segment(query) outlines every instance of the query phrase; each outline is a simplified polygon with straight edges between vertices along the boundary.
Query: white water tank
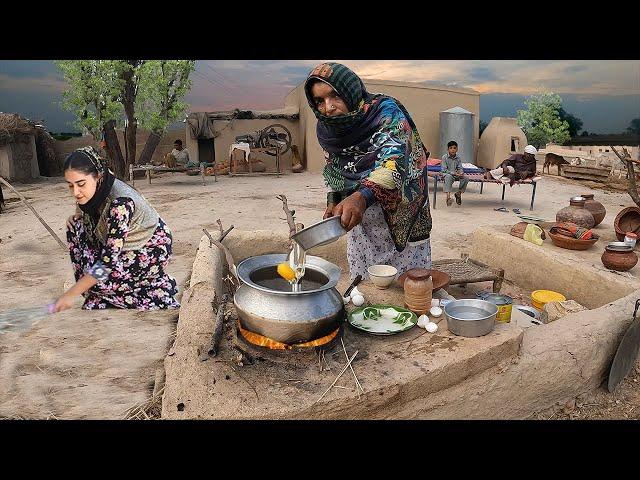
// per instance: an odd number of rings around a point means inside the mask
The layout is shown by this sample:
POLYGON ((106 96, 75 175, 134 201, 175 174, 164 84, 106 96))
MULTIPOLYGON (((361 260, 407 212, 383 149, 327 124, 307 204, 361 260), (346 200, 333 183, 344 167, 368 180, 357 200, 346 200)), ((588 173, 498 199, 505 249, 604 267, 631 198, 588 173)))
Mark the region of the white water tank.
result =
POLYGON ((462 160, 462 162, 474 163, 474 121, 475 114, 461 107, 457 106, 445 111, 440 112, 440 143, 439 158, 444 158, 448 151, 447 147, 447 143, 452 140, 458 143, 458 155, 462 160))

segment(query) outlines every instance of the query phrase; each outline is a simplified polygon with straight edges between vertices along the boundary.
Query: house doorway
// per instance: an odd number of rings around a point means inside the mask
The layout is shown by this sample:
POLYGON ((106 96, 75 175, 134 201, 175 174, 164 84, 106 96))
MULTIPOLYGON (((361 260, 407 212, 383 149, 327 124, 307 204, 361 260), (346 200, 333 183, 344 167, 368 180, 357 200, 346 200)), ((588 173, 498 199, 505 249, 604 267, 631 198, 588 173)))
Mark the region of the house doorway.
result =
POLYGON ((510 150, 511 153, 517 153, 519 149, 519 138, 517 137, 511 137, 511 141, 510 150))
POLYGON ((209 139, 198 139, 198 156, 199 162, 211 163, 215 163, 215 150, 214 139, 213 138, 209 139))

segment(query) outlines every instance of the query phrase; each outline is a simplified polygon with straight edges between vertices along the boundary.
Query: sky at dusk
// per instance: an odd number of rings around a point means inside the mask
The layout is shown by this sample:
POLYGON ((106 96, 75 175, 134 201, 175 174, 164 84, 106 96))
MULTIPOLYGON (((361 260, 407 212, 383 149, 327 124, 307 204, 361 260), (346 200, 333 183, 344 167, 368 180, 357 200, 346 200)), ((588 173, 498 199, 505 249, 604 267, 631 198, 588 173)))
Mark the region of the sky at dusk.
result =
MULTIPOLYGON (((545 60, 536 61, 500 60, 339 60, 364 78, 430 83, 473 88, 480 93, 480 118, 487 122, 494 116, 515 117, 527 96, 544 91, 552 91, 562 96, 564 109, 584 121, 583 129, 593 133, 616 133, 624 131, 632 119, 640 117, 640 61, 620 60, 577 61, 545 60)), ((282 107, 285 95, 303 81, 311 68, 324 60, 242 60, 232 61, 198 60, 192 77, 193 85, 186 99, 191 111, 241 109, 270 109, 282 107)), ((50 131, 78 131, 73 125, 73 115, 60 108, 61 92, 68 87, 52 60, 0 60, 0 112, 17 113, 33 120, 42 120, 50 131)))

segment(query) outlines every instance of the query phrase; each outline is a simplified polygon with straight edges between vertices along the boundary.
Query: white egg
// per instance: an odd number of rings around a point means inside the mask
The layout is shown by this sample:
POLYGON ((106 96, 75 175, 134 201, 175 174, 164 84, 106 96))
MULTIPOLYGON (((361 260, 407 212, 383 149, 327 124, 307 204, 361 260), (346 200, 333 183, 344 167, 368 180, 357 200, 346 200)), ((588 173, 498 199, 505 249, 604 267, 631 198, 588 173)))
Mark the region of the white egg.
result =
POLYGON ((430 312, 431 315, 436 318, 441 316, 443 312, 441 308, 437 306, 433 306, 435 307, 431 307, 430 312))
POLYGON ((435 333, 438 329, 438 327, 436 323, 430 322, 426 324, 425 329, 430 333, 435 333))
POLYGON ((343 297, 343 299, 344 305, 347 305, 351 300, 351 296, 347 296, 343 297))
POLYGON ((363 296, 363 294, 356 288, 358 287, 354 287, 351 292, 351 296, 363 296))
POLYGON ((419 316, 417 323, 418 327, 425 328, 426 325, 429 321, 429 319, 426 314, 425 316, 424 314, 419 316))
POLYGON ((355 306, 360 306, 364 304, 365 300, 363 296, 361 295, 354 295, 356 296, 352 296, 351 300, 355 306))
POLYGON ((436 307, 440 305, 440 299, 437 298, 433 298, 431 301, 431 305, 432 307, 436 307))

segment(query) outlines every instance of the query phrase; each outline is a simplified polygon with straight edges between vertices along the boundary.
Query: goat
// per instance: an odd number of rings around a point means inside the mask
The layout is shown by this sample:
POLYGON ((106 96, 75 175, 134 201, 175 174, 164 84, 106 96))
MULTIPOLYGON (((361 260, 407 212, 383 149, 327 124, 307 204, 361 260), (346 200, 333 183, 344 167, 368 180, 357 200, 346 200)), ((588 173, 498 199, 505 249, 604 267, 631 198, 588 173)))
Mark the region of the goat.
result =
POLYGON ((561 165, 565 164, 569 164, 569 162, 565 160, 562 156, 552 153, 547 153, 545 156, 545 161, 543 167, 543 174, 546 166, 548 174, 550 174, 550 165, 558 165, 558 176, 560 176, 561 165))

